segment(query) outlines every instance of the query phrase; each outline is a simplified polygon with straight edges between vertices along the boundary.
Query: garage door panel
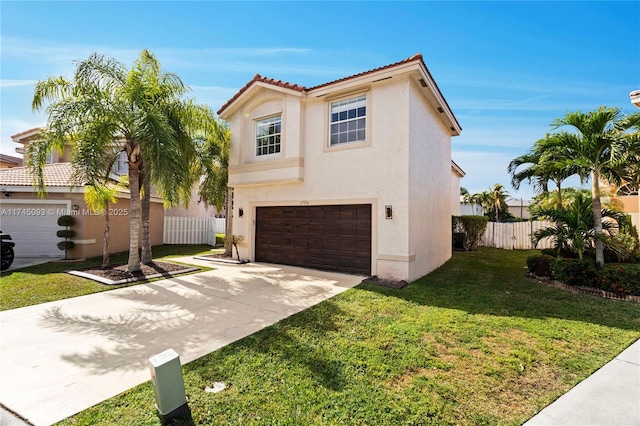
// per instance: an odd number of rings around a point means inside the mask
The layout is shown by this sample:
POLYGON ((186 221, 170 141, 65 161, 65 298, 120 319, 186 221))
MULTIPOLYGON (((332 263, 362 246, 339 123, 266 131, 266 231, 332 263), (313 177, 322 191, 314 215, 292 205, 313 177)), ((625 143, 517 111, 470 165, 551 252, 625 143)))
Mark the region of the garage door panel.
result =
POLYGON ((288 264, 313 268, 369 275, 371 266, 371 205, 344 205, 340 206, 301 206, 279 207, 259 207, 256 211, 256 261, 288 264))
POLYGON ((14 214, 4 215, 0 218, 0 229, 5 233, 10 234, 16 244, 14 249, 16 257, 63 257, 64 253, 57 248, 57 243, 62 240, 56 236, 56 231, 64 228, 57 226, 58 215, 54 213, 30 217, 29 212, 53 211, 54 212, 67 210, 67 204, 43 203, 26 203, 11 203, 3 204, 2 208, 14 214))

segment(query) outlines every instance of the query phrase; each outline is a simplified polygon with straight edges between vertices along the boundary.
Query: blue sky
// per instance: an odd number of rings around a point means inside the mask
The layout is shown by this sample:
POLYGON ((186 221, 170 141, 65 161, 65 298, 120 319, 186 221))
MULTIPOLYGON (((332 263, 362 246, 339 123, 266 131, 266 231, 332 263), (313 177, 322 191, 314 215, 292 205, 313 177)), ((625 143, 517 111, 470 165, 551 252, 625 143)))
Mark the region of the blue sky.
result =
POLYGON ((94 51, 114 57, 129 66, 143 48, 154 52, 166 71, 176 72, 193 90, 190 96, 216 110, 257 73, 308 87, 398 61, 420 52, 463 129, 462 135, 453 139, 453 158, 467 173, 461 184, 473 193, 502 182, 515 197, 531 197, 532 189, 525 185, 518 193, 510 187, 506 167, 510 160, 526 152, 534 141, 544 136, 552 120, 571 110, 589 111, 601 105, 618 106, 628 113, 635 111, 628 98, 630 91, 640 89, 640 2, 418 2, 128 2, 28 2, 3 0, 0 6, 1 23, 0 152, 15 155, 10 135, 46 123, 45 113, 34 114, 30 107, 35 82, 56 75, 72 76, 75 61, 85 59, 94 51))

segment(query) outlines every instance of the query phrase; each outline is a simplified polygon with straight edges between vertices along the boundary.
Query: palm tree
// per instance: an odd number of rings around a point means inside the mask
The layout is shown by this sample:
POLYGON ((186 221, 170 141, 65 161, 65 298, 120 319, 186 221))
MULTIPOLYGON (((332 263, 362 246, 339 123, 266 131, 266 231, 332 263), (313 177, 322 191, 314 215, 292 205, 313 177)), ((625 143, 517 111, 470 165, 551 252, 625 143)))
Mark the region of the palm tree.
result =
MULTIPOLYGON (((600 107, 596 110, 588 113, 576 112, 571 112, 551 123, 555 129, 566 126, 572 127, 576 132, 572 133, 563 131, 543 141, 541 149, 550 150, 556 154, 553 161, 556 167, 569 173, 574 171, 584 180, 591 178, 592 194, 593 230, 598 237, 603 232, 602 213, 602 207, 600 197, 600 182, 604 178, 612 184, 619 185, 625 175, 625 168, 628 157, 628 143, 630 136, 627 130, 638 125, 640 118, 640 112, 626 118, 619 108, 600 107)), ((599 237, 595 239, 596 261, 598 265, 604 265, 604 252, 603 239, 599 237)))
MULTIPOLYGON (((577 252, 579 259, 583 259, 585 249, 593 247, 599 240, 601 244, 607 242, 607 236, 602 232, 596 233, 592 226, 593 220, 592 200, 590 196, 586 196, 582 193, 577 193, 574 199, 563 209, 549 208, 541 208, 534 211, 534 218, 545 218, 553 221, 555 225, 536 231, 531 238, 535 247, 543 238, 553 238, 558 255, 566 248, 577 252)), ((601 217, 610 217, 618 223, 621 219, 622 214, 603 208, 600 212, 601 217)), ((603 230, 608 230, 614 227, 613 223, 606 220, 603 224, 603 230)))
POLYGON ((493 188, 492 188, 487 192, 484 200, 487 206, 487 208, 490 217, 494 218, 497 223, 500 218, 500 212, 508 210, 508 206, 506 204, 506 198, 509 194, 505 190, 503 185, 496 183, 493 188))
POLYGON ((199 194, 206 203, 214 206, 220 211, 224 205, 226 215, 225 246, 225 256, 232 257, 232 211, 230 203, 232 199, 232 188, 228 186, 229 148, 230 150, 230 129, 224 124, 216 121, 212 123, 214 127, 210 133, 211 136, 200 145, 200 153, 202 172, 202 178, 199 188, 199 194))
POLYGON ((512 160, 508 166, 508 171, 511 175, 511 184, 514 189, 518 190, 522 182, 533 183, 535 191, 540 194, 548 194, 548 184, 550 181, 556 184, 556 197, 558 210, 562 208, 562 182, 571 175, 576 173, 576 170, 568 170, 559 168, 556 163, 557 160, 563 153, 559 150, 548 149, 548 140, 556 136, 547 134, 545 138, 537 141, 529 152, 512 160), (529 165, 523 169, 519 167, 524 165, 529 165))
POLYGON ((479 205, 484 208, 489 203, 485 202, 488 197, 486 191, 485 192, 472 194, 468 193, 464 196, 464 202, 471 204, 472 208, 472 212, 476 215, 475 206, 479 205))
POLYGON ((116 190, 113 186, 92 184, 85 187, 84 199, 88 207, 92 210, 100 213, 104 212, 103 249, 103 254, 102 267, 104 268, 109 265, 109 259, 110 255, 109 250, 109 204, 116 202, 116 190))
MULTIPOLYGON (((141 229, 143 233, 144 260, 148 262, 151 256, 148 232, 148 202, 141 205, 141 188, 144 199, 149 200, 152 184, 160 192, 166 207, 189 202, 191 187, 198 177, 193 171, 196 157, 194 137, 204 137, 210 121, 215 117, 208 107, 196 105, 192 99, 182 100, 188 89, 176 74, 162 72, 155 55, 144 49, 129 71, 116 60, 93 53, 88 59, 78 63, 73 80, 62 77, 53 77, 37 83, 32 104, 33 110, 40 110, 46 101, 52 102, 47 108, 48 117, 46 138, 39 143, 29 145, 29 166, 36 177, 38 187, 44 192, 42 173, 46 151, 53 147, 59 150, 71 142, 71 154, 75 164, 91 160, 91 155, 96 153, 126 151, 129 168, 128 177, 131 203, 129 235, 130 239, 128 270, 132 272, 140 270, 139 242, 141 229), (142 209, 146 212, 144 229, 142 209)), ((99 167, 103 160, 98 158, 94 167, 85 167, 89 182, 99 181, 91 176, 105 171, 99 167)))

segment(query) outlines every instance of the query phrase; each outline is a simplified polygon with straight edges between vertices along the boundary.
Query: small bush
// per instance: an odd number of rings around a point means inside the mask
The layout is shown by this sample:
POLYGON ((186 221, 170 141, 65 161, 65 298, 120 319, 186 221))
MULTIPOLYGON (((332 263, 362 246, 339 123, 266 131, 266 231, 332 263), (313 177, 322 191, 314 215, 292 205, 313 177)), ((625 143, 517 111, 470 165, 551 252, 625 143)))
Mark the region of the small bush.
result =
POLYGON ((488 220, 487 216, 453 216, 452 220, 453 226, 453 234, 460 233, 463 235, 462 245, 464 250, 469 251, 476 251, 479 243, 483 236, 487 226, 488 220))
POLYGON ((66 226, 64 227, 73 226, 75 223, 75 219, 73 216, 67 215, 63 215, 65 216, 60 216, 57 221, 58 226, 66 226))
POLYGON ((454 232, 453 235, 453 248, 456 249, 463 250, 464 248, 464 233, 462 232, 454 232))
POLYGON ((61 250, 69 250, 74 248, 75 247, 75 243, 72 241, 61 241, 57 243, 57 247, 61 250))
POLYGON ((57 237, 64 238, 72 238, 75 236, 75 232, 72 230, 58 230, 56 233, 57 237))
POLYGON ((539 255, 532 255, 527 258, 528 271, 540 277, 546 277, 553 278, 551 267, 554 257, 544 254, 539 255))
POLYGON ((598 272, 597 267, 594 261, 590 259, 572 259, 556 258, 551 264, 551 270, 554 277, 559 280, 569 285, 594 287, 598 276, 598 272))
POLYGON ((640 295, 640 265, 634 264, 605 264, 603 268, 599 271, 599 278, 596 284, 598 288, 608 291, 623 294, 640 295))

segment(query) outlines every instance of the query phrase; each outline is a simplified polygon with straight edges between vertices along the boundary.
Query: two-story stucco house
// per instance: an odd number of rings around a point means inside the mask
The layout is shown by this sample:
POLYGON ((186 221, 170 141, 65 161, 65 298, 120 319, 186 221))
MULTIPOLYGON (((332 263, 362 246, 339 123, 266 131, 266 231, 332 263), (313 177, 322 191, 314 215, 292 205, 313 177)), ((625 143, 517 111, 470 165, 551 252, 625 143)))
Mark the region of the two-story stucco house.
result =
POLYGON ((460 134, 461 128, 420 55, 415 55, 402 61, 310 88, 256 75, 217 111, 231 126, 229 185, 234 188, 232 216, 234 234, 243 237, 239 246, 240 256, 256 261, 286 264, 410 281, 419 278, 443 264, 451 255, 451 216, 459 196, 458 181, 465 173, 451 161, 451 137, 460 134))

